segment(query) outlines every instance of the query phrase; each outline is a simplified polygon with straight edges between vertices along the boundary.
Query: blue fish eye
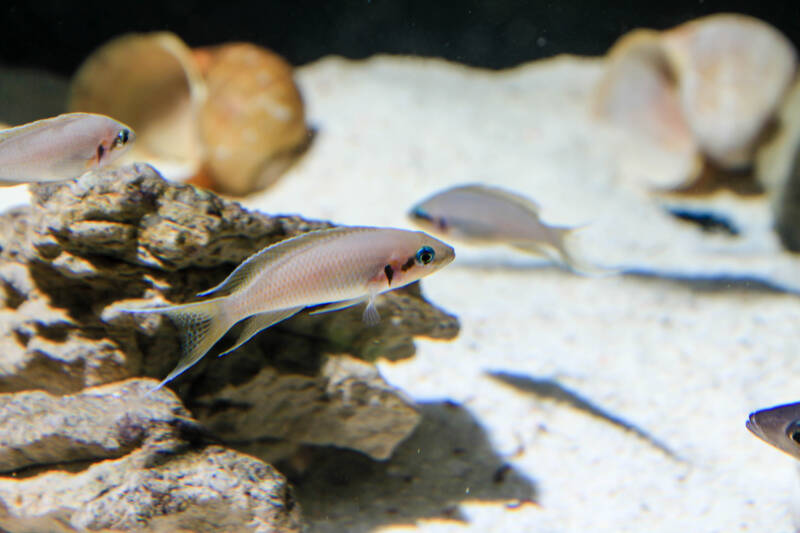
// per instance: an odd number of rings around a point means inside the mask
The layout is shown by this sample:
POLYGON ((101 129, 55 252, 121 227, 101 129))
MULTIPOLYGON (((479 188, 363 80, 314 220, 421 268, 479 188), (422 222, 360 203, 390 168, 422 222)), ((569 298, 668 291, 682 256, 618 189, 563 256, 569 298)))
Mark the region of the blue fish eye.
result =
POLYGON ((435 252, 430 246, 424 246, 418 250, 415 257, 417 263, 421 264, 426 265, 430 263, 434 260, 435 252))

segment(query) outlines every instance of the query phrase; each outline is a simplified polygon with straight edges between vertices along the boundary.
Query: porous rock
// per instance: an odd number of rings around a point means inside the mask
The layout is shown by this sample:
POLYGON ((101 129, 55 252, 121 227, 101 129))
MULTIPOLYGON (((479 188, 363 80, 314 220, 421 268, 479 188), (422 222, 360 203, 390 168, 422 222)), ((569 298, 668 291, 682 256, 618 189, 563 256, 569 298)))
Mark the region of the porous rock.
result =
POLYGON ((247 383, 240 386, 228 385, 215 394, 197 397, 193 409, 200 421, 214 434, 224 439, 258 441, 266 437, 287 439, 308 444, 329 444, 339 447, 357 449, 376 459, 385 459, 390 456, 395 446, 413 431, 419 419, 418 411, 394 389, 386 384, 374 366, 350 356, 341 355, 328 357, 318 376, 286 375, 271 367, 264 367, 247 383), (285 399, 281 404, 262 401, 264 397, 285 399))
MULTIPOLYGON (((160 315, 131 315, 118 308, 142 300, 148 303, 181 302, 220 282, 243 259, 269 244, 311 230, 329 227, 329 223, 304 220, 295 216, 271 216, 246 210, 238 204, 191 186, 168 184, 148 165, 136 165, 86 176, 77 180, 33 187, 33 206, 6 212, 0 225, 0 347, 0 393, 39 389, 58 395, 142 375, 161 379, 174 367, 180 354, 179 335, 171 321, 160 315)), ((413 335, 450 339, 459 331, 456 318, 428 304, 416 284, 381 296, 376 304, 384 320, 374 329, 362 324, 360 308, 313 316, 303 313, 268 330, 222 360, 210 355, 172 384, 191 411, 197 411, 203 421, 219 420, 208 414, 240 401, 247 404, 240 412, 270 413, 280 420, 299 420, 279 428, 274 424, 247 429, 248 413, 219 431, 228 439, 242 442, 252 438, 284 438, 293 442, 347 446, 383 458, 414 428, 418 415, 401 394, 385 384, 370 363, 351 360, 331 375, 331 354, 345 354, 371 362, 377 357, 402 358, 414 354, 413 335), (298 409, 311 391, 315 391, 311 409, 298 409), (255 393, 267 382, 273 387, 271 394, 255 393), (366 421, 338 426, 345 417, 366 421), (358 394, 343 393, 348 386, 358 394)))
POLYGON ((40 391, 29 391, 0 395, 0 472, 11 472, 30 466, 121 457, 146 442, 180 442, 187 428, 199 429, 179 400, 168 388, 149 393, 154 381, 135 379, 88 389, 75 395, 59 396, 40 391))
POLYGON ((301 529, 299 510, 286 479, 271 466, 251 457, 213 445, 201 448, 169 451, 144 447, 122 458, 96 463, 79 472, 55 471, 25 479, 0 479, 0 525, 9 533, 39 531, 53 533, 97 530, 165 532, 189 531, 196 532, 238 531, 245 532, 295 532, 301 529))

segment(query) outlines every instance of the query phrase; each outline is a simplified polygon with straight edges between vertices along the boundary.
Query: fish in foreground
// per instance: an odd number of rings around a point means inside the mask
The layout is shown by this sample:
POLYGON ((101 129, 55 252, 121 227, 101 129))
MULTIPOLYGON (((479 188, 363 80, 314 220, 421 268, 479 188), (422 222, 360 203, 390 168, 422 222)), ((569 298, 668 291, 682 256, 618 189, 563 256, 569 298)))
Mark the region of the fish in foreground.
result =
POLYGON ((67 113, 51 118, 40 120, 0 131, 0 183, 11 184, 30 182, 50 182, 76 178, 87 172, 107 165, 128 150, 135 140, 135 135, 129 127, 107 116, 89 113, 67 113))
POLYGON ((800 402, 773 407, 757 411, 750 414, 746 426, 752 433, 765 442, 783 451, 796 459, 800 460, 800 402))
POLYGON ((471 244, 506 244, 523 251, 555 259, 573 271, 581 273, 609 273, 610 271, 584 264, 569 252, 565 241, 569 234, 579 228, 546 225, 539 217, 540 207, 527 198, 500 188, 477 184, 452 187, 435 194, 413 207, 409 214, 410 218, 423 229, 471 244))
POLYGON ((251 256, 236 268, 222 283, 197 295, 213 297, 196 303, 124 310, 135 313, 165 313, 182 328, 184 340, 182 356, 177 366, 156 388, 160 388, 199 361, 233 325, 244 320, 241 332, 235 344, 220 355, 227 354, 242 345, 258 332, 292 316, 306 307, 327 304, 312 311, 313 314, 341 309, 365 302, 364 321, 371 325, 380 321, 374 302, 378 294, 409 284, 442 268, 454 259, 454 251, 450 246, 422 232, 385 228, 359 227, 339 227, 306 233, 271 245, 251 256))

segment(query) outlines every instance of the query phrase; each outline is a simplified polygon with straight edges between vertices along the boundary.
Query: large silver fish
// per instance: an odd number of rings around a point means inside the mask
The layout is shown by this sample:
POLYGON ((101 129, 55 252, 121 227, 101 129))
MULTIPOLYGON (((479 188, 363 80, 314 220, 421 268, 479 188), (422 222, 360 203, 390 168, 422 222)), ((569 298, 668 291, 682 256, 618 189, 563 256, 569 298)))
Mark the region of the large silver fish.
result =
POLYGON ((477 184, 452 187, 435 194, 413 207, 409 214, 410 218, 423 229, 471 244, 505 244, 524 251, 558 260, 572 270, 582 272, 592 272, 596 268, 579 262, 568 250, 564 239, 576 228, 548 225, 541 221, 539 206, 527 198, 500 188, 477 184))
POLYGON ((757 411, 750 414, 746 426, 751 432, 765 442, 783 451, 796 459, 800 460, 800 402, 773 407, 757 411))
POLYGON ((0 184, 15 184, 29 182, 49 182, 76 178, 87 172, 101 167, 111 162, 128 150, 135 140, 135 135, 129 127, 107 116, 88 113, 67 113, 51 118, 40 120, 0 131, 0 184))
POLYGON ((308 306, 329 304, 312 312, 327 312, 366 302, 364 321, 374 324, 380 319, 374 303, 378 294, 409 284, 442 268, 454 259, 454 251, 450 246, 424 233, 396 229, 363 227, 341 227, 311 232, 276 243, 251 256, 236 268, 222 283, 197 295, 213 297, 196 303, 139 309, 125 309, 130 312, 165 313, 184 329, 183 355, 177 366, 162 382, 159 387, 178 376, 202 358, 237 321, 246 320, 236 343, 222 354, 232 352, 260 331, 290 317, 308 306))

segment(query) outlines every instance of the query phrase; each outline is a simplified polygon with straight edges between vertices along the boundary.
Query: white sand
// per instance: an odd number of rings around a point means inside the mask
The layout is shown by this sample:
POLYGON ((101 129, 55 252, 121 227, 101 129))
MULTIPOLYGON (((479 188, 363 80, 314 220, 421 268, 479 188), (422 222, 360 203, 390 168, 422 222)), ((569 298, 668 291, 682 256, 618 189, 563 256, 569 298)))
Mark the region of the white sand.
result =
MULTIPOLYGON (((386 531, 791 531, 795 524, 792 508, 800 503, 799 478, 793 460, 750 436, 743 424, 750 410, 800 399, 800 304, 793 295, 751 290, 737 284, 712 287, 662 277, 760 279, 789 289, 800 289, 800 261, 782 252, 770 230, 766 201, 722 195, 700 201, 729 216, 744 232, 737 238, 707 234, 666 214, 656 198, 643 190, 646 148, 630 145, 591 121, 587 96, 600 71, 599 62, 563 58, 496 74, 431 60, 380 57, 361 63, 329 58, 299 70, 299 80, 319 135, 308 156, 274 188, 243 203, 270 212, 295 212, 340 223, 408 227, 404 212, 419 199, 450 184, 483 181, 518 190, 542 203, 547 219, 560 223, 590 223, 576 243, 593 262, 650 273, 658 277, 581 278, 555 269, 537 268, 538 261, 503 249, 462 249, 455 264, 422 283, 427 297, 460 317, 463 331, 453 343, 420 341, 415 359, 380 366, 387 379, 418 401, 450 399, 464 406, 486 430, 495 452, 539 486, 538 504, 508 509, 504 502, 465 501, 459 505, 465 522, 432 517, 386 531), (645 432, 674 451, 673 458, 651 442, 580 409, 511 387, 485 375, 487 370, 500 370, 537 379, 549 378, 645 432)), ((653 159, 652 176, 678 171, 653 159)))

